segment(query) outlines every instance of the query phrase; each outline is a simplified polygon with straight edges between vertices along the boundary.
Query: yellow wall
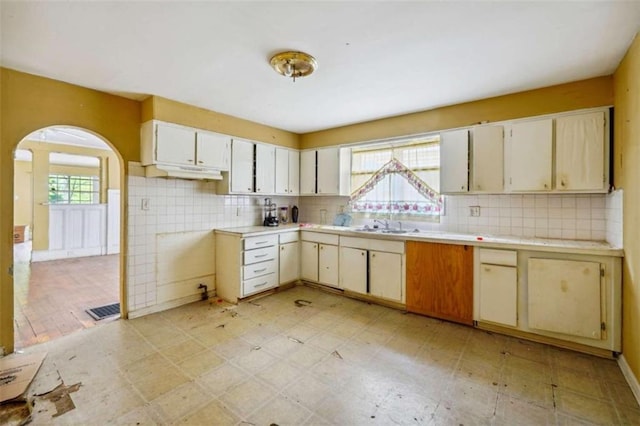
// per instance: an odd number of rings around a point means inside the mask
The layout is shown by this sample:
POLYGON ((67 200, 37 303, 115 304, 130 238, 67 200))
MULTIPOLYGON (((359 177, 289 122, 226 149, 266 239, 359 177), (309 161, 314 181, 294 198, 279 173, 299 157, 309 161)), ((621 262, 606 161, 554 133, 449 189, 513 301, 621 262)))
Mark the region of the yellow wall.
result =
POLYGON ((142 112, 143 121, 155 119, 212 131, 248 139, 297 149, 299 145, 299 136, 293 133, 212 111, 181 103, 156 96, 148 97, 143 103, 142 112))
POLYGON ((29 161, 15 161, 14 182, 15 191, 14 198, 14 225, 28 225, 31 229, 33 228, 32 221, 32 163, 29 161))
POLYGON ((303 149, 410 135, 473 125, 481 121, 492 122, 586 108, 613 105, 612 76, 606 76, 502 96, 410 114, 301 135, 299 148, 303 149))
POLYGON ((639 33, 614 75, 615 113, 614 171, 616 178, 616 185, 623 188, 623 236, 625 256, 623 266, 623 336, 622 343, 624 356, 636 378, 640 381, 640 240, 638 236, 640 232, 640 189, 640 134, 640 33, 639 33))
MULTIPOLYGON (((48 126, 63 125, 79 127, 95 133, 107 140, 125 161, 139 161, 140 155, 139 137, 140 113, 140 103, 135 101, 93 90, 0 67, 0 272, 0 347, 4 347, 7 352, 13 351, 13 280, 9 272, 12 263, 13 197, 13 183, 14 167, 13 152, 20 141, 31 132, 48 126)), ((122 234, 123 248, 121 256, 126 256, 126 235, 122 234)), ((122 199, 127 200, 126 187, 122 187, 122 199)), ((123 180, 125 166, 117 172, 123 180)), ((123 230, 127 226, 125 213, 123 215, 123 230)), ((123 308, 126 313, 126 298, 122 298, 123 308)), ((126 262, 120 261, 121 268, 125 268, 126 262)))

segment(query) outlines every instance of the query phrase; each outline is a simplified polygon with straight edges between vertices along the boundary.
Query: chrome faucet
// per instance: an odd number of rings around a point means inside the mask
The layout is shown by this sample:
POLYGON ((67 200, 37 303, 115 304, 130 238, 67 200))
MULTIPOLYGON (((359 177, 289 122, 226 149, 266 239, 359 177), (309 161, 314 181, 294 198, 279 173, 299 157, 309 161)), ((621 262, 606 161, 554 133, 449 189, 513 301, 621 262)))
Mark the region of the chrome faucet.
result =
POLYGON ((387 220, 383 220, 383 221, 376 219, 375 218, 373 222, 376 223, 376 222, 381 224, 383 225, 385 230, 388 230, 389 228, 389 224, 387 220))
POLYGON ((396 222, 398 223, 399 230, 402 230, 402 222, 400 221, 396 222))

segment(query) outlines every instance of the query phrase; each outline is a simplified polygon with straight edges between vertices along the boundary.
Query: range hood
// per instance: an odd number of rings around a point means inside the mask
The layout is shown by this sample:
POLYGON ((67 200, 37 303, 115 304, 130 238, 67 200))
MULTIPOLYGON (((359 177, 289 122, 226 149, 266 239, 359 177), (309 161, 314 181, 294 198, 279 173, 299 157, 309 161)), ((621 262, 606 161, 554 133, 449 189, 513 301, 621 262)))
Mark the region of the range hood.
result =
POLYGON ((200 180, 222 180, 222 175, 220 170, 193 166, 182 166, 163 164, 157 164, 153 165, 145 166, 145 177, 159 177, 178 178, 200 180))

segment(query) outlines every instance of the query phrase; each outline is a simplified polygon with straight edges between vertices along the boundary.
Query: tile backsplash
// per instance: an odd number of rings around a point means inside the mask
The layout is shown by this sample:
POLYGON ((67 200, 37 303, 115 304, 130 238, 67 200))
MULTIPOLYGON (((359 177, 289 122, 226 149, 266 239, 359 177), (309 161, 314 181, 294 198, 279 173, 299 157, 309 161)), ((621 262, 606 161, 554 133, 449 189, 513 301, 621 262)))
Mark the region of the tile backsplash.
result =
MULTIPOLYGON (((405 228, 417 228, 423 230, 436 230, 450 232, 491 234, 492 235, 509 235, 522 237, 557 238, 576 240, 607 241, 614 246, 622 247, 622 191, 618 190, 608 194, 511 194, 489 195, 454 195, 445 197, 445 213, 440 219, 440 223, 402 221, 405 228), (476 217, 471 217, 470 207, 479 207, 480 215, 476 217)), ((323 217, 326 224, 331 224, 335 215, 343 209, 348 209, 349 197, 300 197, 300 217, 303 222, 322 223, 323 217)), ((362 219, 354 216, 353 225, 371 223, 371 219, 362 219)))

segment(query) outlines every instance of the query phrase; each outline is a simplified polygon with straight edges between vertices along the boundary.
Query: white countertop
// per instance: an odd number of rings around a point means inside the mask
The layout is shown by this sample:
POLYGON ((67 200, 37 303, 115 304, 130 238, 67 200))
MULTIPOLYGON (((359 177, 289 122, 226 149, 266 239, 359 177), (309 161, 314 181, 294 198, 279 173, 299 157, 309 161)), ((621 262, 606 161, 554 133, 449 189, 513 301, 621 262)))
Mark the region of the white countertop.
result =
POLYGON ((355 228, 309 224, 288 224, 275 227, 256 226, 216 229, 215 233, 232 234, 243 237, 302 230, 335 234, 352 237, 370 238, 401 241, 418 241, 469 245, 494 248, 541 251, 623 257, 623 249, 614 247, 604 241, 589 241, 554 239, 517 237, 513 236, 498 236, 467 234, 432 231, 411 232, 400 234, 388 234, 377 232, 356 231, 355 228))

